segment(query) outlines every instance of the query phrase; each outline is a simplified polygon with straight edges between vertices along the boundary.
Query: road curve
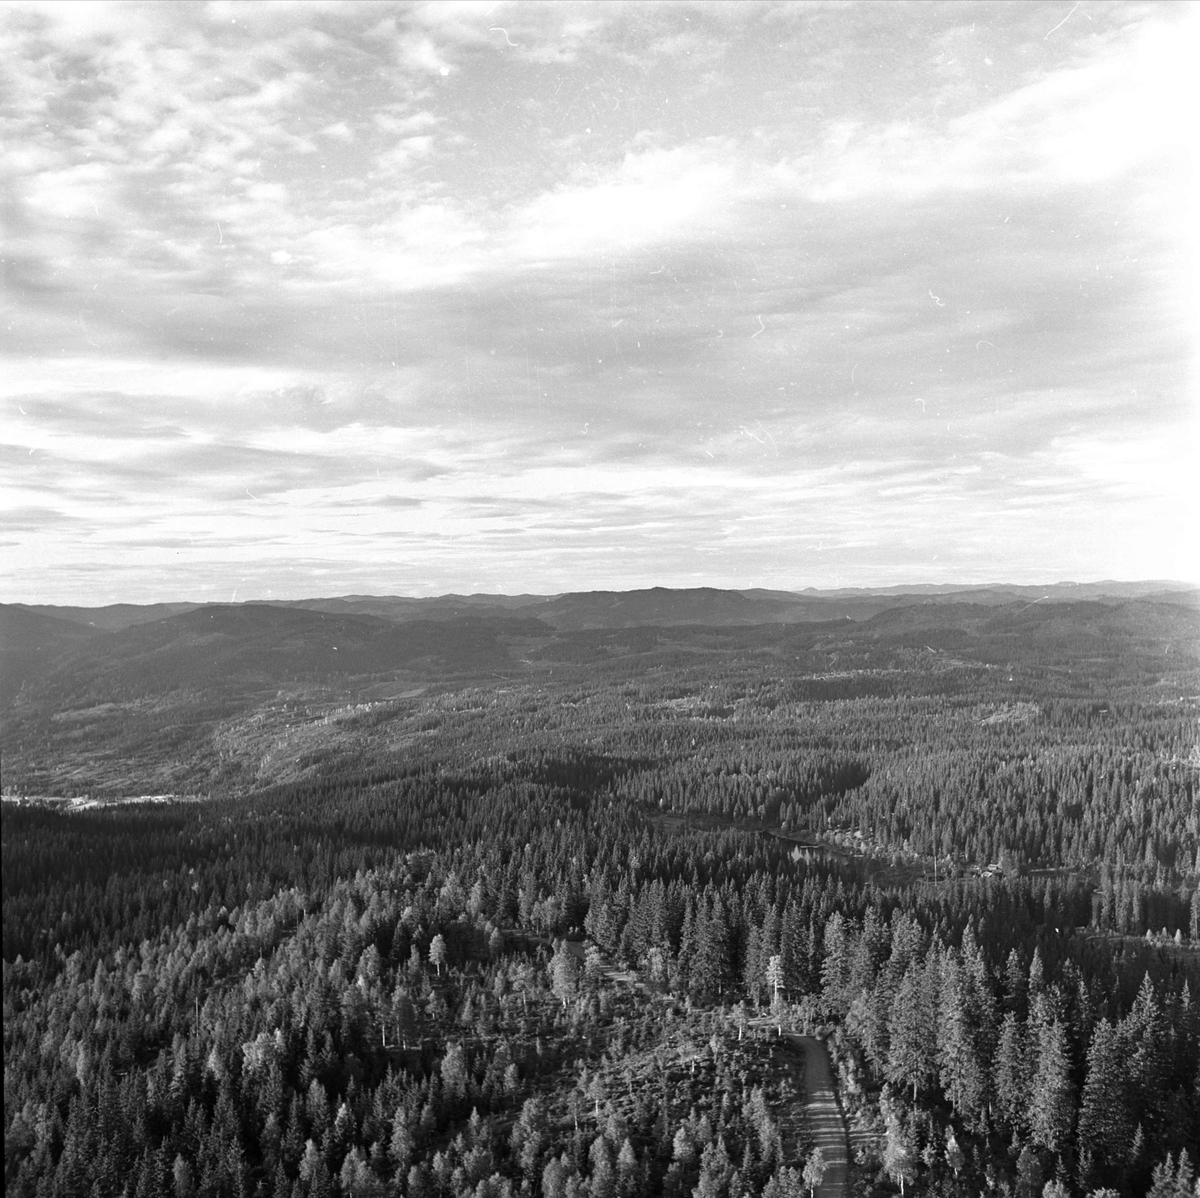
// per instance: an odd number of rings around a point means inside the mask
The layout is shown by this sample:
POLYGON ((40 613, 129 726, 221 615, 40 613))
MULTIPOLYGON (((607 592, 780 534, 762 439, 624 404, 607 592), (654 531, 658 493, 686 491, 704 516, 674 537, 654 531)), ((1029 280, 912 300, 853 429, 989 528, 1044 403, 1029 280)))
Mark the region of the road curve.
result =
POLYGON ((803 1050, 805 1057, 805 1109, 808 1119, 809 1131, 816 1145, 821 1148, 828 1166, 822 1183, 817 1190, 817 1198, 845 1198, 848 1176, 848 1156, 846 1126, 833 1084, 828 1054, 823 1044, 815 1037, 785 1032, 786 1038, 803 1050))

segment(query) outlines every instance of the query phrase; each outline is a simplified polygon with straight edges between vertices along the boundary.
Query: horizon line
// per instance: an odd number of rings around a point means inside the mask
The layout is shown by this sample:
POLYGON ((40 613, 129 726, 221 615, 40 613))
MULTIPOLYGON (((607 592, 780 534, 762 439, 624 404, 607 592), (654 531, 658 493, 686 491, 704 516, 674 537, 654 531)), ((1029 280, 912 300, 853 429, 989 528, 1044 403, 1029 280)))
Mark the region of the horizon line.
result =
POLYGON ((174 605, 219 606, 272 605, 309 602, 391 600, 423 602, 451 599, 518 599, 550 601, 572 595, 630 595, 661 591, 679 594, 700 591, 746 595, 758 592, 807 598, 835 597, 853 594, 898 595, 929 592, 948 593, 996 590, 1044 590, 1105 587, 1154 587, 1183 592, 1200 590, 1200 582, 1177 579, 1148 578, 1126 579, 1103 578, 1084 581, 1066 579, 1053 582, 1024 583, 995 581, 980 583, 946 583, 914 582, 868 586, 807 586, 800 588, 756 585, 734 586, 695 585, 691 586, 669 586, 661 584, 628 588, 593 587, 585 590, 533 591, 452 591, 423 594, 408 594, 397 592, 347 592, 335 594, 299 594, 291 596, 273 595, 239 598, 217 599, 172 598, 168 599, 120 600, 96 604, 13 599, 0 599, 0 605, 34 608, 56 608, 94 610, 120 606, 145 607, 174 605))

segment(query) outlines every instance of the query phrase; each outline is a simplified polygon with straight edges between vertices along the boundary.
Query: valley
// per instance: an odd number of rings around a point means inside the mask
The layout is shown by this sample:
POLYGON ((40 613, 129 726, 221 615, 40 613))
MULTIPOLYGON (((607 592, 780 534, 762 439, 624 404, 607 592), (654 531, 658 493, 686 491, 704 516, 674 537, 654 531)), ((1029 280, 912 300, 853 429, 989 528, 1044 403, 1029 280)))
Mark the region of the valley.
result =
POLYGON ((7 1189, 14 1194, 75 1193, 86 1175, 106 1194, 402 1194, 417 1198, 622 1198, 893 1194, 1039 1193, 1054 1178, 1070 1193, 1166 1194, 1196 1159, 1200 1052, 1200 783, 1195 754, 1200 678, 1200 610, 1189 592, 1048 601, 949 594, 820 598, 821 619, 787 620, 819 599, 660 593, 458 603, 430 619, 429 601, 314 601, 314 605, 197 606, 89 631, 43 612, 1 607, 5 659, 24 670, 2 713, 7 1189))

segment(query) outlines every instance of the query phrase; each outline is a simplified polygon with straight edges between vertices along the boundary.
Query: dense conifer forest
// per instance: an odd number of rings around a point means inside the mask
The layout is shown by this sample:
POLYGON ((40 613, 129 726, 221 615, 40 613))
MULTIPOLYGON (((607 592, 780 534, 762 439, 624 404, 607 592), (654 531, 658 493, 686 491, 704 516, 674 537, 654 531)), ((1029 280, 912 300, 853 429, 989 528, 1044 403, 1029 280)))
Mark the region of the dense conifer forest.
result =
POLYGON ((6 1192, 13 1195, 403 1195, 409 1198, 801 1198, 828 1175, 806 1108, 801 1032, 825 1042, 849 1136, 847 1194, 1182 1197, 1193 1194, 1200 1151, 1200 622, 1193 597, 1078 603, 924 602, 806 622, 604 625, 517 610, 431 620, 265 608, 193 610, 87 634, 48 614, 10 609, 6 647, 22 672, 4 711, 3 915, 6 1192))

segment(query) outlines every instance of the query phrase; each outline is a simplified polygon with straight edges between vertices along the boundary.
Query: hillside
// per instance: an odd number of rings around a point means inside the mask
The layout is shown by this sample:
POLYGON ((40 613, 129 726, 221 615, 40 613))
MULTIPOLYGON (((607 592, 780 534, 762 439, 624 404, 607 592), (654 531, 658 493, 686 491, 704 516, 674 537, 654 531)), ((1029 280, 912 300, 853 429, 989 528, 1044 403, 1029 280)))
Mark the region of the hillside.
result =
POLYGON ((78 622, 53 616, 19 605, 0 604, 0 711, 11 702, 27 682, 43 680, 51 662, 61 654, 84 643, 96 634, 94 629, 78 622))
POLYGON ((1057 604, 1090 601, 1118 605, 1137 599, 1195 607, 1200 606, 1200 589, 1184 584, 1163 582, 961 587, 954 585, 790 591, 755 588, 740 590, 709 588, 671 589, 659 587, 625 592, 593 591, 548 595, 452 594, 430 597, 348 595, 338 597, 256 601, 237 605, 184 603, 118 604, 95 608, 24 604, 4 605, 106 631, 154 622, 207 606, 269 606, 351 616, 374 616, 394 621, 458 619, 469 615, 501 617, 516 614, 534 616, 562 629, 692 624, 715 626, 781 622, 822 622, 844 618, 859 620, 902 606, 974 605, 999 606, 1021 603, 1057 604))
POLYGON ((157 695, 179 690, 233 692, 275 687, 284 684, 387 674, 424 665, 440 673, 501 668, 510 661, 503 640, 548 635, 550 630, 535 620, 471 616, 449 621, 393 621, 366 615, 340 615, 262 604, 235 605, 209 605, 152 622, 136 624, 105 636, 92 637, 60 658, 42 681, 39 700, 67 704, 107 701, 117 697, 157 695))
MULTIPOLYGON (((503 608, 489 597, 473 597, 461 615, 445 607, 437 619, 396 618, 273 604, 208 605, 108 632, 9 606, 0 610, 6 622, 9 699, 1 727, 6 786, 52 792, 203 790, 258 784, 274 771, 288 777, 328 767, 328 761, 362 751, 363 737, 328 721, 327 714, 460 687, 543 686, 568 677, 662 674, 718 680, 747 666, 805 676, 804 687, 832 694, 893 696, 908 686, 960 689, 992 669, 1035 679, 1054 672, 1066 687, 1083 695, 1112 680, 1152 688, 1171 700, 1200 691, 1200 609, 1154 599, 1065 602, 971 603, 958 592, 934 602, 908 595, 862 618, 784 621, 790 599, 699 589, 570 595, 503 608)), ((819 600, 825 615, 861 600, 819 600)))
POLYGON ((1170 596, 1032 599, 964 594, 812 598, 700 590, 567 595, 505 606, 489 595, 397 612, 383 600, 307 605, 207 605, 108 631, 18 608, 0 611, 26 681, 3 713, 6 1194, 244 1194, 264 1198, 402 1193, 414 1198, 792 1198, 816 1185, 823 1144, 850 1194, 964 1198, 984 1192, 1088 1196, 1184 1193, 1199 1144, 1200 851, 1195 832, 1200 701, 1200 611, 1170 596), (850 1158, 843 1162, 839 1102, 850 1119, 850 1158), (798 603, 832 618, 777 619, 798 603))

